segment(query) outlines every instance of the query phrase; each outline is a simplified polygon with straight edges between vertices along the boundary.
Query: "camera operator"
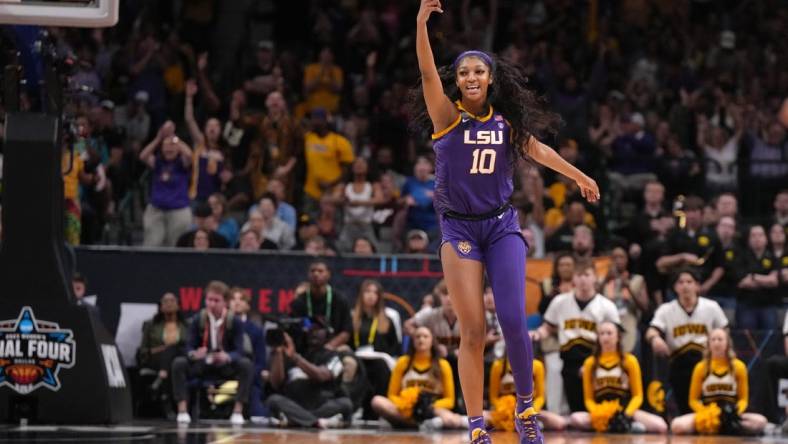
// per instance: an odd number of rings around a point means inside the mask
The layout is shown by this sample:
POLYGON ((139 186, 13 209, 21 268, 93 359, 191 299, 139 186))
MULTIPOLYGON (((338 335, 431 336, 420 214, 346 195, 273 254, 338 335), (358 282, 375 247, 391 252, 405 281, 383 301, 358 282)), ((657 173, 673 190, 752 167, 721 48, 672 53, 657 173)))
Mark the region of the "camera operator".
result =
POLYGON ((349 424, 353 409, 352 400, 341 391, 340 382, 344 367, 338 352, 328 348, 328 328, 318 319, 314 319, 306 333, 306 343, 303 357, 297 350, 292 337, 284 332, 284 344, 274 348, 270 357, 270 383, 278 393, 271 395, 266 402, 272 415, 277 416, 285 423, 303 427, 315 427, 323 429, 333 427, 341 427, 349 424))
POLYGON ((303 317, 316 319, 326 326, 328 334, 328 341, 325 348, 334 350, 348 343, 353 329, 350 313, 351 309, 346 299, 329 284, 331 275, 327 262, 318 259, 310 264, 308 273, 309 285, 305 292, 298 294, 291 306, 291 316, 296 317, 303 317))

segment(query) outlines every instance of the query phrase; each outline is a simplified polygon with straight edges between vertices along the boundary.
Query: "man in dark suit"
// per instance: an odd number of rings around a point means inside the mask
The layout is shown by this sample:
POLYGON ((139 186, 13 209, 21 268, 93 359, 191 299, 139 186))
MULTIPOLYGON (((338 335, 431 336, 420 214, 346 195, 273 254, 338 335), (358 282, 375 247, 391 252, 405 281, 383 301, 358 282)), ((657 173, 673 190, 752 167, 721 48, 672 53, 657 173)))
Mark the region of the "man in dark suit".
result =
POLYGON ((192 319, 187 340, 187 357, 176 357, 172 367, 172 380, 174 398, 178 405, 177 423, 186 424, 191 423, 191 418, 187 411, 188 402, 187 377, 205 377, 210 376, 225 379, 238 379, 238 389, 234 409, 230 419, 232 424, 239 425, 244 423, 243 412, 243 404, 248 401, 252 379, 253 365, 249 358, 243 355, 244 332, 243 323, 228 310, 230 292, 227 285, 219 281, 210 281, 205 290, 206 307, 192 319))

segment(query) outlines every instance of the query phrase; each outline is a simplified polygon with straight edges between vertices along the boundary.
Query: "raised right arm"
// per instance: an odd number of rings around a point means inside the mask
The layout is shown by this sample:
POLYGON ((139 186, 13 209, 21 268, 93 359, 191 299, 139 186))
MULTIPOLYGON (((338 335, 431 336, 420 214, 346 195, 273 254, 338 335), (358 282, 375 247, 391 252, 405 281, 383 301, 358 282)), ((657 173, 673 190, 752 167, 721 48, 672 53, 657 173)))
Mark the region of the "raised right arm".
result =
POLYGON ((440 0, 422 0, 417 17, 416 45, 418 62, 421 75, 423 92, 427 110, 433 125, 434 132, 438 132, 446 128, 457 118, 458 112, 444 92, 441 80, 435 63, 428 36, 427 22, 432 12, 443 13, 440 0))

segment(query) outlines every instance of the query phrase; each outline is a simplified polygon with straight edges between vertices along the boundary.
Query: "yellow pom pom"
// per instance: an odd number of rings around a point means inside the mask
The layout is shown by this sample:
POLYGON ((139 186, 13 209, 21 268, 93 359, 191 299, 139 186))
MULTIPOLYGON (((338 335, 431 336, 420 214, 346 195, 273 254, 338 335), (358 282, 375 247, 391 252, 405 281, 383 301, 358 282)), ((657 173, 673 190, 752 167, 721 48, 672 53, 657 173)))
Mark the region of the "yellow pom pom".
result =
POLYGON ((720 418, 721 410, 716 403, 710 403, 702 409, 695 413, 695 426, 698 433, 707 435, 716 434, 718 433, 720 426, 720 418))
POLYGON ((401 414, 406 418, 410 418, 413 412, 413 408, 419 397, 420 391, 419 387, 414 386, 405 389, 400 392, 399 399, 394 401, 395 406, 396 406, 401 414))
POLYGON ((604 401, 598 404, 590 413, 592 427, 598 432, 606 432, 608 429, 608 425, 610 420, 615 413, 622 410, 622 408, 618 400, 610 400, 608 401, 604 401))
POLYGON ((506 395, 499 398, 496 402, 490 418, 492 425, 498 430, 502 430, 511 432, 515 430, 514 419, 516 400, 514 395, 506 395))

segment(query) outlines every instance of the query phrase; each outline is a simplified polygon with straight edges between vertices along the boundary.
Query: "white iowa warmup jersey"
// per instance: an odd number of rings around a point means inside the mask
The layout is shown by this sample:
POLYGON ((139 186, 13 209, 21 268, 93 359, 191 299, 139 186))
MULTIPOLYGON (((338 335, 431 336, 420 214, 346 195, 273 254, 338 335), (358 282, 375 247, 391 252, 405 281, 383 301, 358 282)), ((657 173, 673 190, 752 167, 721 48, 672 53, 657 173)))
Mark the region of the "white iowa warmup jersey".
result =
POLYGON ((695 308, 691 313, 687 313, 677 300, 662 304, 656 311, 650 325, 656 328, 662 333, 671 352, 671 357, 691 350, 701 351, 705 350, 707 343, 707 335, 713 329, 727 327, 728 321, 722 309, 716 301, 700 297, 695 308))
POLYGON ((618 311, 614 303, 604 296, 597 294, 581 309, 573 292, 557 295, 550 304, 544 316, 544 320, 558 329, 558 337, 562 352, 566 352, 577 344, 590 349, 595 345, 597 338, 596 330, 599 323, 606 321, 610 321, 620 325, 620 319, 618 311))

